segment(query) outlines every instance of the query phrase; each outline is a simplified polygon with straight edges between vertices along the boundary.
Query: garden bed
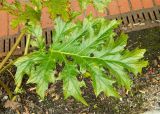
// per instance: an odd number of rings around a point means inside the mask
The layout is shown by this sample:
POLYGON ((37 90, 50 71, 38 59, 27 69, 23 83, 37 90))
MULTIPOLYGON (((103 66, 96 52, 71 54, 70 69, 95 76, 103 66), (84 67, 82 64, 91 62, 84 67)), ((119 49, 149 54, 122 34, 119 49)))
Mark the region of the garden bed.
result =
MULTIPOLYGON (((122 90, 120 90, 121 96, 122 94, 122 99, 118 99, 110 97, 108 98, 101 94, 97 99, 94 94, 91 86, 91 82, 87 79, 85 79, 87 84, 87 88, 83 90, 83 95, 89 105, 89 108, 80 103, 76 101, 72 98, 65 100, 64 99, 62 91, 62 86, 61 82, 55 85, 51 85, 47 93, 47 97, 43 102, 38 98, 35 92, 35 88, 33 88, 33 85, 26 85, 28 86, 23 85, 26 91, 22 95, 18 95, 18 102, 10 102, 6 103, 8 97, 4 90, 1 87, 2 92, 0 94, 0 114, 13 114, 19 112, 23 114, 28 114, 32 113, 39 114, 51 114, 74 113, 76 114, 81 113, 86 114, 91 113, 95 113, 118 114, 126 114, 130 113, 137 114, 144 112, 148 110, 160 109, 160 97, 159 99, 160 93, 160 66, 158 58, 160 50, 160 28, 155 28, 151 29, 129 33, 130 39, 129 37, 128 48, 131 49, 136 47, 145 48, 147 49, 146 57, 150 62, 150 66, 143 69, 143 74, 137 77, 133 78, 134 82, 132 92, 126 93, 122 90), (17 110, 10 109, 12 108, 17 108, 17 110), (9 107, 11 108, 4 108, 9 107)), ((14 76, 15 68, 13 68, 8 70, 2 74, 1 79, 10 87, 14 90, 14 84, 12 76, 14 76)), ((24 82, 25 84, 25 79, 24 82)))

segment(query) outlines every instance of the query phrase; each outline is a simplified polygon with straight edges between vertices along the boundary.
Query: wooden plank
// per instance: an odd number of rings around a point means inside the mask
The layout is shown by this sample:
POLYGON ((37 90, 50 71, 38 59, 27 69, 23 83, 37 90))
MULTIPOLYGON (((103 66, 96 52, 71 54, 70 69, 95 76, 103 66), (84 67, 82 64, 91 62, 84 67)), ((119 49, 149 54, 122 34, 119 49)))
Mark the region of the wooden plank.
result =
POLYGON ((21 41, 21 48, 22 50, 26 48, 25 47, 26 43, 25 45, 26 40, 26 36, 23 36, 22 40, 21 41))
POLYGON ((4 51, 4 39, 1 38, 0 41, 0 56, 4 51))
POLYGON ((9 39, 7 38, 5 38, 5 52, 9 52, 10 50, 10 46, 9 39))
POLYGON ((132 18, 132 14, 128 14, 129 25, 130 23, 131 25, 131 27, 134 22, 132 18))
POLYGON ((160 13, 158 9, 157 8, 153 10, 155 11, 152 13, 156 13, 155 14, 157 18, 157 20, 160 20, 160 13))
POLYGON ((122 18, 123 16, 123 22, 126 27, 129 23, 127 17, 127 15, 123 15, 122 18))
POLYGON ((144 16, 146 21, 149 22, 150 20, 150 18, 148 14, 148 11, 144 11, 144 16))
POLYGON ((48 44, 51 44, 52 39, 51 34, 51 30, 48 30, 47 35, 48 40, 47 38, 48 41, 48 44))
POLYGON ((139 23, 137 13, 135 11, 132 15, 132 20, 133 18, 134 23, 139 23))
POLYGON ((149 11, 151 18, 153 21, 156 20, 155 16, 153 12, 153 10, 149 11))
POLYGON ((144 12, 142 11, 138 13, 139 17, 139 21, 142 23, 146 21, 145 20, 142 13, 144 12))

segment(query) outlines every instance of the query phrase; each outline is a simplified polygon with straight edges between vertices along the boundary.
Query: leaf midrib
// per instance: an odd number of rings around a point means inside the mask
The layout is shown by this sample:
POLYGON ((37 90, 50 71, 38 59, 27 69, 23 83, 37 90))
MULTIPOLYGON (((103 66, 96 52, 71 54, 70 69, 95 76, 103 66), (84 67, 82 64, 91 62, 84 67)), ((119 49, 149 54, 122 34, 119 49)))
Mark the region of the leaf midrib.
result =
MULTIPOLYGON (((91 60, 97 60, 102 62, 112 62, 120 64, 124 64, 119 61, 109 60, 107 60, 102 58, 94 57, 85 56, 77 54, 71 53, 60 51, 55 50, 51 50, 51 53, 53 54, 50 54, 54 56, 54 54, 59 54, 68 56, 81 58, 89 60, 93 59, 91 60)), ((105 63, 103 63, 103 64, 104 64, 105 63)))

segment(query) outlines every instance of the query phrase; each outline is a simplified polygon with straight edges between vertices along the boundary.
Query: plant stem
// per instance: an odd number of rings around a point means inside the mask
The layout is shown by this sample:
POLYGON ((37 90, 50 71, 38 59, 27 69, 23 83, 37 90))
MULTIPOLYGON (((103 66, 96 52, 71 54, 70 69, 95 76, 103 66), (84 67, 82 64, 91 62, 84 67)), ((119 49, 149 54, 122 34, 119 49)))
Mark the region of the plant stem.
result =
MULTIPOLYGON (((15 43, 7 55, 3 60, 0 65, 0 70, 1 68, 0 73, 1 73, 12 65, 14 62, 9 63, 6 67, 2 68, 7 61, 10 57, 14 51, 17 47, 17 46, 20 42, 22 38, 25 33, 24 31, 22 32, 21 33, 17 39, 15 43)), ((9 96, 10 100, 11 99, 13 95, 12 94, 11 90, 8 88, 6 84, 4 84, 0 79, 0 84, 5 90, 9 96)))
POLYGON ((17 46, 20 42, 22 38, 25 33, 24 31, 22 32, 21 33, 17 39, 15 43, 11 49, 8 53, 7 55, 3 60, 0 65, 0 69, 2 69, 2 68, 7 61, 10 57, 14 51, 17 47, 17 46))
POLYGON ((15 60, 13 61, 12 61, 0 70, 0 74, 4 72, 5 70, 9 68, 14 64, 15 60))
MULTIPOLYGON (((30 45, 30 41, 31 35, 29 34, 28 33, 27 38, 26 47, 25 48, 24 55, 28 54, 28 50, 30 45)), ((16 88, 15 91, 18 91, 21 85, 20 83, 16 88)), ((17 96, 15 95, 12 99, 12 101, 15 101, 17 96)))
POLYGON ((10 100, 11 99, 13 95, 10 89, 8 88, 6 84, 4 84, 0 79, 0 84, 5 90, 9 96, 10 100))
POLYGON ((27 40, 25 50, 24 55, 28 54, 28 50, 30 45, 30 41, 31 35, 29 33, 27 36, 27 40))

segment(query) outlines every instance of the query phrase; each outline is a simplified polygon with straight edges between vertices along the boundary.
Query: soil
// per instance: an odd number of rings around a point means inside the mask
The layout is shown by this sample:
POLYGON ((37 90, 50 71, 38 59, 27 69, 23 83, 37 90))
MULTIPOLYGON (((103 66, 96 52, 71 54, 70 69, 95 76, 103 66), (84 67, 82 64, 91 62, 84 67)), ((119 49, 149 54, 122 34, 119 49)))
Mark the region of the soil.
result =
MULTIPOLYGON (((150 61, 150 65, 146 68, 143 69, 143 73, 138 76, 133 78, 134 83, 131 92, 127 93, 121 88, 120 92, 122 96, 122 99, 118 99, 111 97, 105 97, 102 93, 97 99, 94 94, 89 80, 85 79, 86 83, 88 85, 86 89, 83 89, 83 95, 86 100, 90 105, 87 107, 71 98, 64 100, 62 89, 62 82, 59 82, 55 85, 50 85, 49 89, 47 92, 47 96, 43 102, 36 96, 35 91, 34 85, 22 85, 25 90, 22 94, 17 95, 17 102, 11 102, 8 97, 5 91, 0 87, 0 114, 14 114, 18 113, 23 114, 61 114, 65 113, 82 114, 95 114, 99 113, 108 114, 140 114, 146 111, 151 110, 160 110, 160 66, 158 57, 160 52, 160 28, 152 28, 154 29, 149 29, 141 31, 129 33, 130 38, 127 46, 130 50, 136 47, 145 48, 147 49, 147 53, 144 57, 150 61)), ((13 77, 15 72, 15 68, 12 68, 7 70, 7 71, 0 75, 0 77, 14 92, 14 84, 13 77)), ((25 79, 24 82, 25 84, 25 79)))

